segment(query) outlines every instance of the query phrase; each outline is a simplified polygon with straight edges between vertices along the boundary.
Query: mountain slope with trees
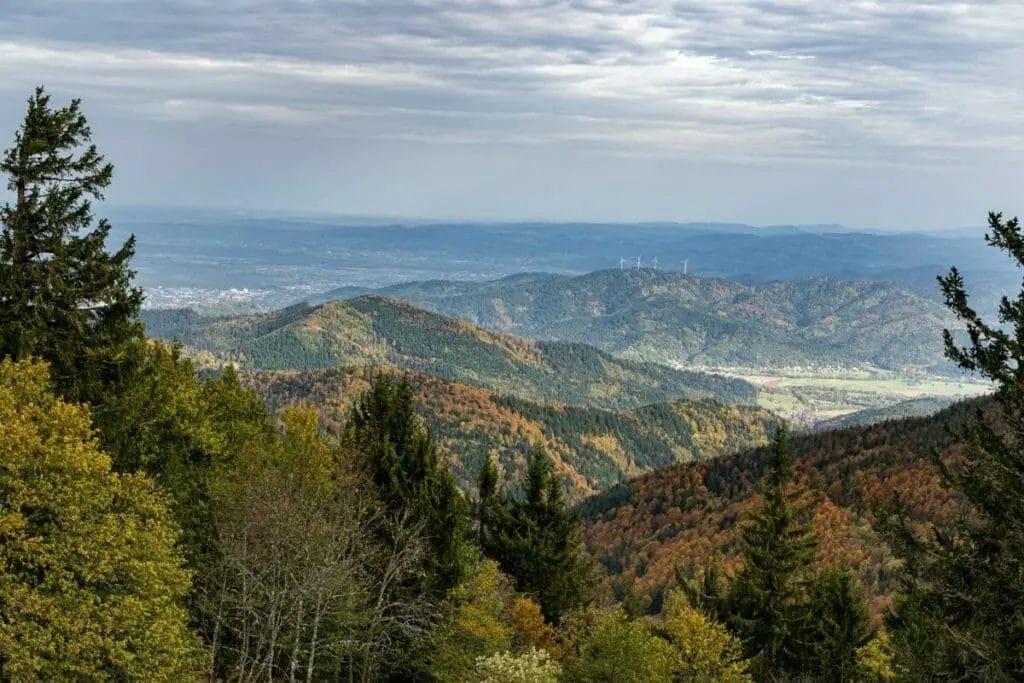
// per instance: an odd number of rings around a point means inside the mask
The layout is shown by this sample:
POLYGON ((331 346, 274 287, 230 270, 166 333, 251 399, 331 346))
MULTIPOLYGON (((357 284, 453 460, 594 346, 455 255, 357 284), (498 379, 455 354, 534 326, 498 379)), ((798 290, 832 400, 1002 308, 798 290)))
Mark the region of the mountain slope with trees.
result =
MULTIPOLYGON (((419 282, 385 288, 377 291, 493 330, 532 338, 585 342, 621 356, 659 362, 714 366, 773 367, 867 366, 890 369, 942 367, 941 333, 953 320, 939 303, 890 283, 817 278, 749 285, 734 281, 645 268, 599 271, 579 276, 524 274, 488 282, 419 282)), ((352 296, 357 290, 342 290, 352 296)))
MULTIPOLYGON (((823 541, 817 559, 825 566, 837 562, 854 569, 863 585, 872 593, 876 610, 880 612, 896 591, 896 559, 877 529, 876 507, 896 504, 916 523, 947 523, 961 512, 955 496, 944 486, 932 455, 940 452, 947 461, 960 451, 962 429, 974 419, 979 408, 990 408, 991 399, 977 399, 956 404, 934 415, 791 437, 789 444, 794 460, 794 480, 805 486, 815 528, 823 541)), ((756 485, 763 477, 770 449, 762 447, 707 461, 678 465, 644 475, 584 501, 580 507, 586 521, 585 536, 589 548, 614 577, 657 595, 662 587, 673 584, 677 569, 687 574, 705 566, 711 557, 726 573, 734 570, 739 559, 739 533, 745 513, 760 500, 756 485)))
POLYGON ((777 420, 772 414, 756 408, 723 405, 709 400, 678 400, 621 412, 578 406, 549 405, 496 394, 490 390, 418 373, 401 373, 393 368, 356 367, 304 372, 254 372, 241 377, 274 411, 301 401, 315 406, 327 431, 339 431, 349 413, 352 401, 367 388, 378 373, 403 374, 414 387, 419 408, 464 490, 475 488, 476 474, 489 458, 496 458, 503 473, 516 480, 525 469, 527 459, 523 444, 544 444, 573 500, 607 488, 637 474, 676 463, 711 458, 766 443, 777 420))
POLYGON ((192 348, 215 354, 222 361, 234 362, 246 370, 314 370, 342 366, 391 364, 401 368, 479 386, 530 400, 601 407, 616 410, 681 398, 714 399, 724 403, 753 405, 756 393, 753 387, 742 380, 674 369, 658 364, 620 359, 581 343, 536 342, 493 332, 389 298, 366 295, 346 301, 335 301, 320 305, 298 305, 272 313, 224 318, 204 318, 187 311, 145 311, 143 317, 152 336, 178 340, 192 348))

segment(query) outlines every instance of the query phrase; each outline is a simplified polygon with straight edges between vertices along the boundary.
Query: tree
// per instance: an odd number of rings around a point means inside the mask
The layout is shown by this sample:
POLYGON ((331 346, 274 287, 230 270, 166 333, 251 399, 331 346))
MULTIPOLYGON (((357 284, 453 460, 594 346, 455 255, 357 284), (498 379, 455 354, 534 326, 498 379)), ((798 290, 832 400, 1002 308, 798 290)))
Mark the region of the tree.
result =
POLYGON ((111 225, 103 219, 94 227, 90 199, 101 199, 112 177, 112 168, 89 142, 92 135, 78 100, 54 110, 44 89, 38 87, 28 102, 28 111, 11 147, 0 162, 0 169, 7 177, 9 190, 14 194, 14 204, 6 203, 0 213, 0 355, 21 359, 36 356, 50 362, 52 380, 60 393, 71 400, 102 404, 108 384, 115 383, 130 369, 130 347, 141 343, 143 329, 137 320, 143 292, 129 285, 133 274, 128 265, 134 254, 134 237, 112 253, 105 251, 111 225))
POLYGON ((858 662, 858 651, 870 641, 873 635, 866 597, 852 573, 847 569, 834 568, 820 572, 811 582, 809 600, 811 618, 808 623, 806 639, 811 653, 809 671, 815 675, 839 682, 857 681, 860 674, 858 662))
MULTIPOLYGON (((948 485, 962 497, 967 512, 960 523, 934 531, 930 538, 907 532, 894 535, 906 560, 905 594, 890 625, 897 657, 912 677, 987 680, 1020 680, 1024 675, 1024 532, 1024 400, 1024 291, 1000 299, 997 323, 986 322, 970 303, 963 276, 955 267, 939 280, 946 305, 966 327, 966 346, 948 329, 943 336, 947 357, 966 371, 977 373, 996 384, 994 407, 988 415, 980 411, 966 435, 964 452, 959 462, 939 464, 948 485)), ((1017 218, 1006 220, 1000 213, 989 213, 987 243, 1007 253, 1016 265, 1024 268, 1024 236, 1017 218)))
POLYGON ((733 585, 729 598, 729 622, 743 640, 746 656, 754 659, 757 670, 799 669, 803 646, 799 641, 808 618, 805 591, 808 569, 814 565, 816 543, 806 522, 801 520, 801 511, 794 494, 788 490, 793 468, 786 431, 780 426, 767 467, 765 482, 762 486, 763 501, 742 532, 744 564, 733 585))
MULTIPOLYGON (((590 570, 582 555, 579 521, 567 508, 561 483, 543 446, 537 445, 532 450, 523 485, 524 494, 521 499, 509 496, 503 504, 495 505, 488 514, 489 518, 482 541, 484 554, 498 561, 503 571, 513 578, 517 589, 533 597, 540 605, 546 619, 555 625, 566 612, 585 603, 590 593, 590 570)), ((488 477, 481 476, 481 481, 488 481, 488 477)))
POLYGON ((639 620, 629 620, 620 609, 609 613, 594 612, 588 619, 589 623, 579 638, 576 651, 569 656, 565 666, 565 680, 599 683, 655 683, 672 681, 677 661, 676 654, 672 645, 654 634, 639 620))
POLYGON ((476 659, 474 682, 482 683, 555 683, 560 680, 561 666, 550 658, 546 651, 532 648, 521 654, 506 652, 476 659))
POLYGON ((276 443, 240 454, 238 463, 217 473, 211 489, 219 561, 201 605, 215 659, 211 677, 222 676, 236 680, 322 680, 344 670, 352 679, 375 680, 394 663, 406 660, 406 644, 430 631, 436 606, 424 595, 415 595, 406 588, 410 580, 421 578, 424 551, 414 525, 385 518, 370 481, 319 435, 315 412, 309 408, 290 408, 283 415, 284 434, 276 443), (387 521, 389 535, 385 543, 376 530, 387 521))
POLYGON ((749 665, 742 657, 742 643, 722 625, 710 620, 699 611, 691 607, 682 593, 674 591, 667 596, 660 630, 677 649, 677 661, 674 680, 707 683, 742 683, 752 680, 747 670, 749 665))
POLYGON ((470 522, 468 505, 449 468, 442 458, 429 432, 415 410, 415 398, 408 380, 396 381, 386 374, 381 374, 373 380, 371 388, 356 400, 345 430, 345 440, 348 447, 362 459, 376 488, 379 499, 390 513, 418 520, 422 523, 424 538, 429 548, 427 578, 423 590, 442 592, 454 586, 461 580, 468 565, 470 522))
POLYGON ((189 587, 189 576, 177 547, 178 531, 171 521, 165 499, 147 476, 111 473, 109 457, 98 449, 92 435, 88 408, 59 400, 48 390, 48 370, 42 363, 0 361, 0 615, 0 677, 6 680, 181 680, 198 676, 203 659, 196 637, 188 630, 188 615, 181 603, 189 587))
POLYGON ((440 607, 442 619, 431 639, 429 659, 429 671, 435 679, 441 681, 473 681, 477 659, 509 651, 513 644, 513 628, 509 621, 508 611, 513 598, 513 594, 510 582, 493 561, 486 560, 479 563, 468 577, 448 593, 440 607))

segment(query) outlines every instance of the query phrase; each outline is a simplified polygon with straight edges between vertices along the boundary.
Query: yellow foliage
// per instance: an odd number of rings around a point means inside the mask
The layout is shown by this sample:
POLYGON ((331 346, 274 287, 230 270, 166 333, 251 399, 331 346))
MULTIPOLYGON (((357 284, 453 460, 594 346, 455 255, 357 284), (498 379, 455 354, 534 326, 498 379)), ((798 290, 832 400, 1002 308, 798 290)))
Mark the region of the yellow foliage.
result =
POLYGON ((185 680, 195 678, 202 665, 197 639, 187 629, 187 614, 180 602, 189 589, 189 577, 176 546, 179 533, 170 519, 166 502, 149 478, 142 475, 120 475, 110 472, 111 459, 99 450, 92 434, 88 408, 63 402, 49 391, 47 368, 40 363, 0 361, 0 531, 0 593, 3 597, 3 617, 0 621, 0 660, 5 678, 15 680, 185 680))

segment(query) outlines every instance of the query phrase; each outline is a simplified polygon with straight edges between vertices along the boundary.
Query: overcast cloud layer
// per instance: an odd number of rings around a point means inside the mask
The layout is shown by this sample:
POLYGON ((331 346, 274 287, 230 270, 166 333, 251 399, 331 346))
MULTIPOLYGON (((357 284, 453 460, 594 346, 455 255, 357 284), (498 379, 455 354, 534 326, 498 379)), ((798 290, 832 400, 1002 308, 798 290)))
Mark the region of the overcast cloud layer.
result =
POLYGON ((704 2, 581 0, 278 2, 247 0, 144 2, 125 0, 0 0, 0 134, 12 133, 31 87, 44 82, 57 99, 82 96, 98 142, 118 169, 112 202, 465 218, 632 220, 734 220, 755 223, 835 222, 884 227, 949 227, 977 223, 991 207, 1024 214, 1020 189, 1024 173, 1024 2, 874 2, 838 0, 717 0, 704 2))

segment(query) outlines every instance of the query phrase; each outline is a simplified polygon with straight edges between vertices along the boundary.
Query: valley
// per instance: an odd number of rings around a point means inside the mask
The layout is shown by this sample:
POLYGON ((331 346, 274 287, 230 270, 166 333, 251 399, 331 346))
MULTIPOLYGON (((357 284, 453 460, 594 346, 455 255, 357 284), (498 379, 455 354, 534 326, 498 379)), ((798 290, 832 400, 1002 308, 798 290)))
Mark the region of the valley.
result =
POLYGON ((966 376, 916 374, 908 375, 882 370, 847 371, 837 370, 819 372, 789 369, 767 374, 763 369, 726 368, 700 368, 707 372, 738 378, 750 383, 757 388, 757 405, 783 417, 794 425, 816 428, 845 424, 844 417, 854 424, 865 424, 886 419, 931 414, 954 402, 986 394, 992 390, 991 385, 966 376))

